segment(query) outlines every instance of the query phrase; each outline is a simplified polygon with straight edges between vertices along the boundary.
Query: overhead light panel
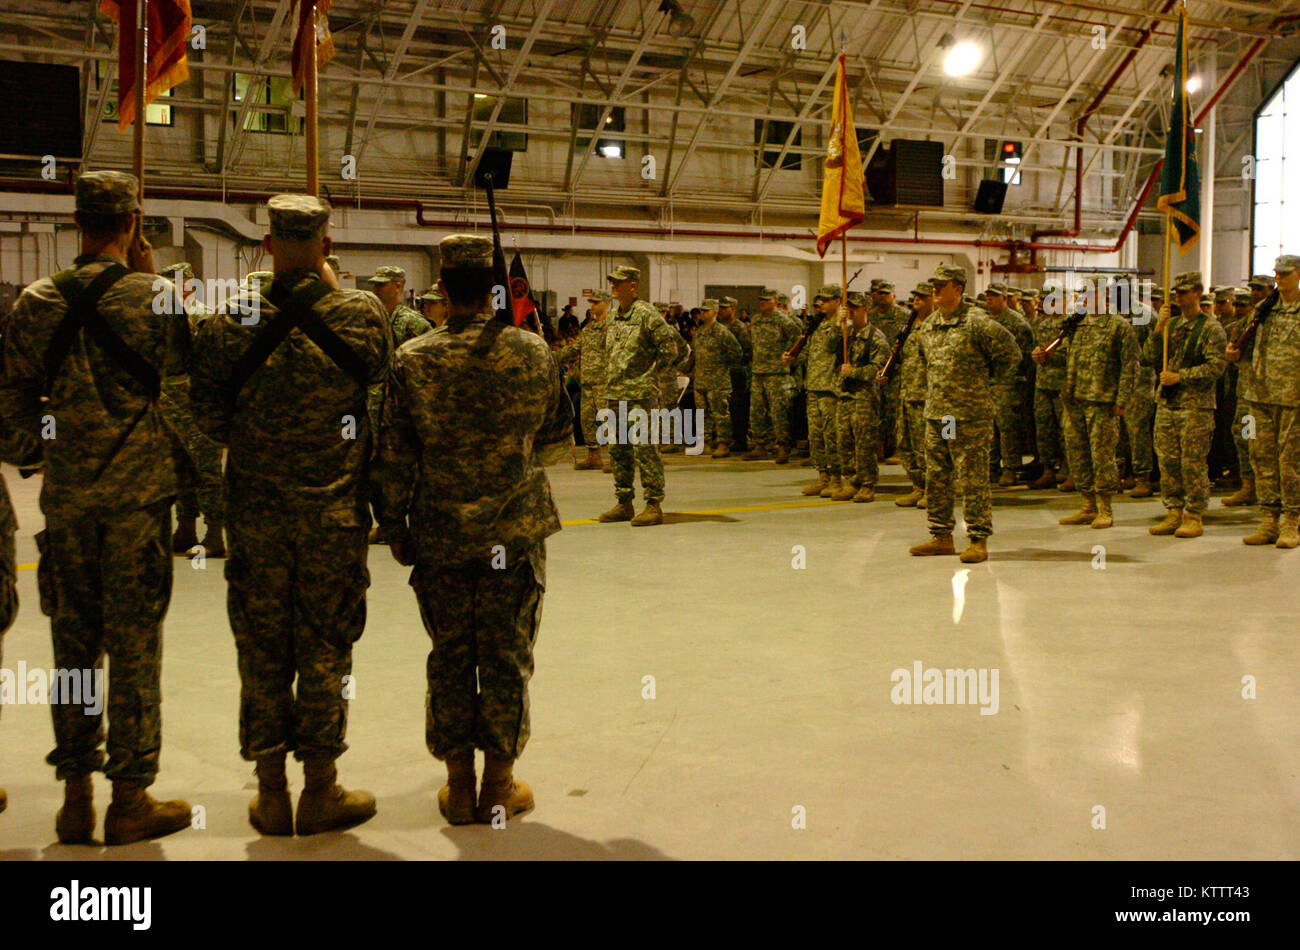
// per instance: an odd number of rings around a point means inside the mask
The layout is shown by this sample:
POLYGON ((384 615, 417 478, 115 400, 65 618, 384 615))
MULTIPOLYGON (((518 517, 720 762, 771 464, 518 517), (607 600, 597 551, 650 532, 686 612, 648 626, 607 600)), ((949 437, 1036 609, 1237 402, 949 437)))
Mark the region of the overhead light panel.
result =
POLYGON ((1188 94, 1194 94, 1200 90, 1202 83, 1200 76, 1193 75, 1186 81, 1186 90, 1188 94))
POLYGON ((965 40, 952 45, 944 57, 943 68, 947 75, 956 77, 968 75, 976 69, 982 60, 983 52, 979 45, 973 41, 965 40))

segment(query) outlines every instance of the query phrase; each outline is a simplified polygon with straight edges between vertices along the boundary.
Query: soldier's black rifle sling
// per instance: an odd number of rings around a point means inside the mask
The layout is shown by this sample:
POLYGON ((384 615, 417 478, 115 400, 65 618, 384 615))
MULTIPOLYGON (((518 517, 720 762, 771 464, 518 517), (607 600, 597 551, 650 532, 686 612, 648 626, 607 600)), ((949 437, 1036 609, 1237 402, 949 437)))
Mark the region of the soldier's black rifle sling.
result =
POLYGON ((891 378, 897 367, 905 344, 908 338, 913 331, 918 317, 916 309, 912 308, 905 326, 896 339, 885 364, 879 373, 887 379, 891 378))
POLYGON ((1042 348, 1045 356, 1051 354, 1070 338, 1078 327, 1087 316, 1086 308, 1077 308, 1075 313, 1065 319, 1058 334, 1042 348))
POLYGON ((156 401, 160 392, 160 378, 156 369, 130 347, 105 320, 98 310, 99 301, 110 288, 131 271, 127 267, 115 263, 102 270, 82 291, 75 277, 75 268, 63 271, 51 278, 68 305, 68 312, 57 327, 45 356, 45 377, 42 395, 49 399, 56 379, 79 331, 83 326, 103 351, 144 388, 151 402, 156 401))
POLYGON ((1236 339, 1231 342, 1239 349, 1251 341, 1260 326, 1267 318, 1280 300, 1280 293, 1275 288, 1256 308, 1252 316, 1236 339))
POLYGON ((269 293, 264 297, 279 311, 236 362, 232 375, 228 399, 232 407, 245 384, 295 328, 299 328, 333 361, 365 391, 370 374, 364 360, 322 321, 312 308, 324 296, 333 290, 322 280, 316 280, 294 293, 278 281, 274 282, 269 293))

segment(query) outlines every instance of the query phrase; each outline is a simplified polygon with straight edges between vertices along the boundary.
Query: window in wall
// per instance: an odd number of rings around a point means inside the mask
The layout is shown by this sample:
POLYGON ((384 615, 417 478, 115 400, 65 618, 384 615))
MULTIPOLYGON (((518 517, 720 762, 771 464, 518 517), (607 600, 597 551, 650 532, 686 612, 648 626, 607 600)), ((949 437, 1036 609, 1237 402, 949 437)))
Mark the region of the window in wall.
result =
MULTIPOLYGON (((503 131, 493 130, 486 147, 512 151, 523 152, 527 151, 528 136, 525 132, 503 131)), ((507 97, 497 118, 498 124, 527 125, 527 99, 507 97)), ((473 120, 476 124, 485 125, 490 119, 498 98, 483 94, 475 94, 473 105, 473 120)), ((483 128, 471 129, 471 141, 474 148, 478 148, 481 143, 483 128)))
MULTIPOLYGON (((147 105, 145 111, 146 125, 163 126, 173 126, 173 106, 162 100, 172 98, 172 90, 168 89, 153 102, 147 105)), ((115 80, 105 102, 103 119, 113 122, 117 121, 119 112, 117 98, 117 84, 115 80)), ((96 85, 100 85, 104 80, 106 67, 105 61, 95 61, 96 85)))
POLYGON ((1254 145, 1255 175, 1253 180, 1252 273, 1272 273, 1275 258, 1284 253, 1295 253, 1295 238, 1288 243, 1285 231, 1294 229, 1293 223, 1288 230, 1287 216, 1300 210, 1300 61, 1255 112, 1254 145), (1288 190, 1291 196, 1289 205, 1287 201, 1288 190))
MULTIPOLYGON (((761 152, 761 168, 774 168, 781 155, 781 151, 793 128, 794 136, 790 143, 792 149, 802 145, 802 129, 795 129, 794 121, 774 120, 755 120, 755 144, 769 146, 761 152), (767 134, 764 139, 764 128, 767 134)), ((780 169, 800 169, 802 164, 802 154, 789 150, 781 160, 780 169)))
POLYGON ((249 75, 236 74, 233 102, 237 104, 235 111, 236 117, 251 87, 256 98, 255 104, 271 106, 284 111, 267 112, 250 110, 246 117, 244 126, 247 131, 280 134, 298 134, 303 131, 304 119, 292 116, 291 109, 295 99, 292 89, 292 80, 288 77, 269 77, 264 81, 257 81, 249 75))
MULTIPOLYGON (((602 125, 600 120, 605 108, 595 104, 574 104, 575 117, 579 130, 597 131, 597 124, 601 125, 600 132, 606 133, 596 139, 595 155, 608 158, 621 159, 625 157, 625 142, 619 138, 607 137, 609 133, 625 132, 625 107, 613 107, 602 125)), ((578 135, 574 146, 580 151, 586 150, 591 140, 589 136, 578 135)))

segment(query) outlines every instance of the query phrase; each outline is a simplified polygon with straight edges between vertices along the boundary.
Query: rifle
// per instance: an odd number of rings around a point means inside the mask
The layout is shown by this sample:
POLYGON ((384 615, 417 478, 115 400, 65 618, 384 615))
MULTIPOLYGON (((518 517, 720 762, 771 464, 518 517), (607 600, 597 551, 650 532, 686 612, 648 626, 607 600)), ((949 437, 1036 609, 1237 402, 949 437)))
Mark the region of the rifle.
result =
POLYGON ((1280 300, 1280 292, 1275 288, 1255 309, 1251 318, 1246 324, 1239 335, 1232 341, 1232 345, 1240 349, 1252 340, 1259 327, 1272 311, 1280 300))
POLYGON ((909 311, 909 317, 903 329, 898 335, 888 358, 878 375, 878 379, 889 380, 901 358, 903 348, 909 335, 913 330, 918 317, 917 310, 913 306, 909 311))
POLYGON ((1059 348, 1073 333, 1087 315, 1086 307, 1081 305, 1076 308, 1075 313, 1065 319, 1057 336, 1042 348, 1043 356, 1049 356, 1059 348))
POLYGON ((810 313, 807 319, 807 323, 805 329, 800 337, 785 355, 793 359, 797 358, 799 354, 825 317, 825 315, 820 313, 810 313))
POLYGON ((503 289, 505 297, 504 307, 496 310, 496 319, 506 326, 515 326, 509 279, 503 250, 495 205, 493 179, 492 173, 487 173, 484 177, 488 200, 493 237, 493 273, 494 297, 498 287, 503 289))

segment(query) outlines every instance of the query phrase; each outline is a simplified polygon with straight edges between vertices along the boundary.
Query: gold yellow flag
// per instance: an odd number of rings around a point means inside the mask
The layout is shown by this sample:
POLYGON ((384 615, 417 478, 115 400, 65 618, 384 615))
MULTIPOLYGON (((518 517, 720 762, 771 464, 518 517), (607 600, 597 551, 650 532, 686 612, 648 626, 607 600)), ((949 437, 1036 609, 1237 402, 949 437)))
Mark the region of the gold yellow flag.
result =
POLYGON ((817 245, 818 255, 824 257, 831 242, 853 226, 862 223, 865 216, 864 189, 864 177, 856 130, 852 118, 847 86, 845 55, 840 53, 833 102, 833 124, 826 158, 817 245))
MULTIPOLYGON (((148 46, 146 68, 146 105, 188 78, 187 49, 191 34, 191 0, 151 0, 147 5, 148 46)), ((135 110, 136 28, 140 0, 101 0, 99 10, 118 24, 118 48, 119 56, 118 79, 118 126, 123 131, 133 123, 135 110)))

